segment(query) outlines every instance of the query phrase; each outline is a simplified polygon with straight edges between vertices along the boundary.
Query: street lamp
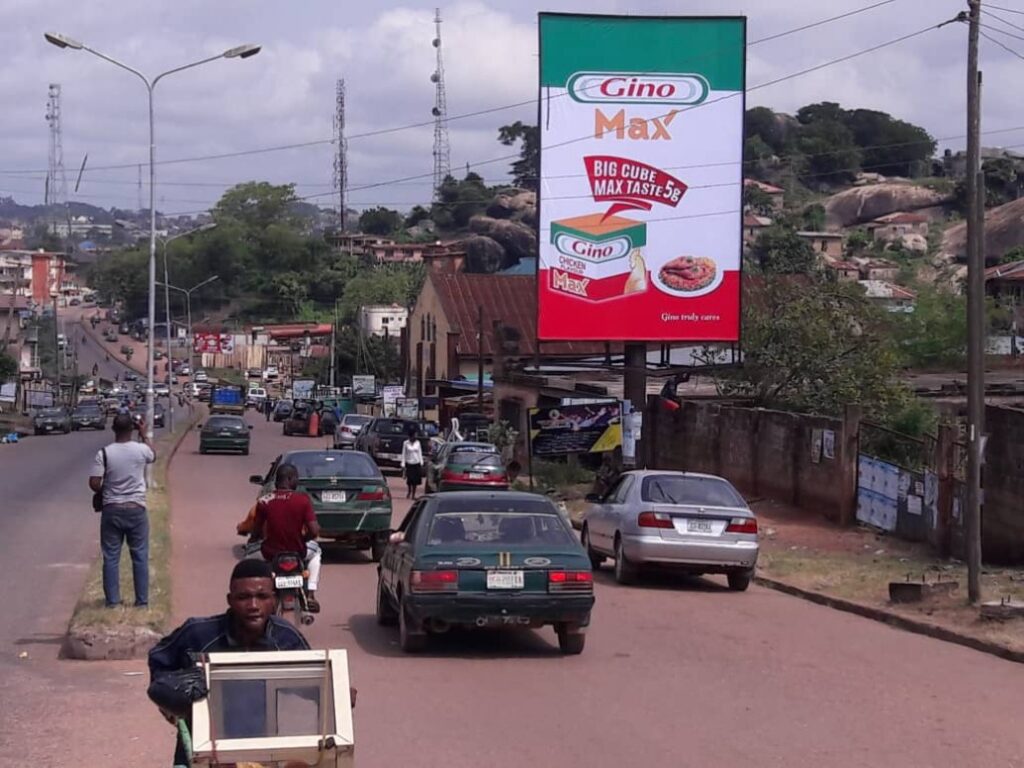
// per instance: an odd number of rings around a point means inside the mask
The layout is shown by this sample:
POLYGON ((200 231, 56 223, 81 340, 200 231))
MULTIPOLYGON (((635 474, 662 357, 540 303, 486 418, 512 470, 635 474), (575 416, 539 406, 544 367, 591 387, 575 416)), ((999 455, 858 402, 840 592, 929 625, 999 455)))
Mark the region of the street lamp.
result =
POLYGON ((148 96, 149 120, 149 194, 150 228, 148 285, 148 328, 146 410, 147 438, 153 439, 154 393, 154 342, 156 279, 156 227, 155 204, 155 140, 154 117, 154 90, 161 78, 223 58, 235 58, 244 59, 256 55, 261 49, 259 45, 247 44, 234 47, 216 55, 165 71, 150 79, 137 70, 115 59, 63 34, 46 32, 43 37, 51 44, 61 49, 84 50, 138 77, 146 85, 148 96))
MULTIPOLYGON (((171 329, 171 317, 169 299, 168 244, 174 240, 216 228, 216 222, 210 222, 191 229, 162 239, 165 304, 165 314, 167 358, 166 382, 170 393, 173 373, 173 359, 171 347, 172 336, 171 329)), ((169 430, 173 431, 174 426, 173 405, 168 408, 169 422, 169 430)))
POLYGON ((164 286, 168 289, 178 291, 186 296, 188 336, 190 341, 189 361, 190 367, 194 364, 193 356, 194 350, 191 313, 191 294, 200 288, 219 279, 219 276, 213 275, 190 288, 186 289, 163 282, 156 283, 164 286))

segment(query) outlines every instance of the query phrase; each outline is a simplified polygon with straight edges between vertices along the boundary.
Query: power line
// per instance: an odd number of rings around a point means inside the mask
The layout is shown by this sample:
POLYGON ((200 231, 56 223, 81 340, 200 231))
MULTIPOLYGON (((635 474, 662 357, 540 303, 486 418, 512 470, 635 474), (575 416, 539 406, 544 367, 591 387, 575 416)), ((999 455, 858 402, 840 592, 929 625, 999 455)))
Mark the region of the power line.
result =
POLYGON ((995 26, 979 23, 978 26, 984 29, 987 29, 997 33, 1005 35, 1014 39, 1024 41, 1024 36, 1018 35, 995 26))
MULTIPOLYGON (((259 154, 297 149, 334 143, 334 137, 329 138, 232 152, 157 161, 156 165, 167 165, 242 157, 259 154)), ((747 48, 851 17, 897 1, 899 0, 881 0, 870 5, 749 42, 747 48)), ((462 120, 531 105, 536 103, 536 99, 527 100, 445 117, 446 124, 456 120, 462 120)), ((428 120, 364 132, 348 136, 349 140, 376 137, 407 130, 434 125, 436 120, 428 120)), ((108 170, 116 170, 135 167, 138 163, 126 163, 109 165, 93 165, 89 171, 108 170)), ((40 172, 36 169, 18 170, 0 169, 0 174, 34 172, 40 172)))
POLYGON ((1024 31, 1024 27, 1013 23, 1007 20, 995 13, 993 13, 986 8, 983 12, 985 16, 990 16, 995 19, 1012 28, 1016 29, 1020 31, 1024 31))
POLYGON ((1003 7, 989 5, 987 8, 1005 12, 1017 14, 1024 15, 1024 11, 1020 10, 1007 8, 1003 7))
POLYGON ((983 31, 979 31, 979 34, 987 40, 993 43, 1014 56, 1024 61, 1024 55, 1014 50, 1000 41, 989 35, 983 31))

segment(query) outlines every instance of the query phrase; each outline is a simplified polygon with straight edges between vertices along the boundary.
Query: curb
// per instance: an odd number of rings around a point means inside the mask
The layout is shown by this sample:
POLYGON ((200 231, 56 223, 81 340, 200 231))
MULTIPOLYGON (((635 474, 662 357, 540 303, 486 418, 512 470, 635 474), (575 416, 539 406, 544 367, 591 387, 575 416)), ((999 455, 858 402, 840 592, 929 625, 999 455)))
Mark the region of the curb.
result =
POLYGON ((106 343, 98 334, 94 332, 89 322, 82 317, 78 322, 84 333, 90 337, 94 343, 98 344, 103 349, 109 352, 112 359, 116 359, 122 365, 141 375, 146 375, 146 369, 140 365, 131 363, 121 355, 109 350, 106 343))
POLYGON ((953 630, 913 619, 882 609, 847 600, 810 591, 764 576, 755 576, 753 580, 756 584, 827 607, 883 623, 905 631, 923 635, 939 640, 959 645, 1017 663, 1024 663, 1024 652, 1016 651, 1001 645, 962 634, 953 630))
MULTIPOLYGON (((161 634, 147 627, 130 626, 104 627, 85 626, 76 628, 72 627, 73 615, 69 623, 62 647, 60 657, 64 659, 91 661, 125 660, 146 657, 149 651, 161 638, 161 634)), ((170 464, 184 440, 191 432, 197 417, 196 410, 193 406, 188 417, 189 426, 181 431, 170 447, 164 467, 165 476, 169 472, 170 464)), ((170 507, 169 484, 165 482, 165 486, 162 490, 170 507)))

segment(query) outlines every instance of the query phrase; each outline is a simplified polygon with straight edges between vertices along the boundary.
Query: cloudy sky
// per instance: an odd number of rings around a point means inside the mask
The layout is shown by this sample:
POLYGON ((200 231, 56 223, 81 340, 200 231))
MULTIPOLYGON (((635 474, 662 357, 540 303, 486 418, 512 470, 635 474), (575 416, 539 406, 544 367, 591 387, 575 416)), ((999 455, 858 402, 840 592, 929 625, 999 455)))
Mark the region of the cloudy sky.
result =
MULTIPOLYGON (((295 183, 298 194, 323 205, 331 205, 332 120, 336 79, 346 78, 351 205, 358 208, 379 204, 402 208, 429 200, 432 163, 433 0, 363 2, 232 0, 0 0, 0 91, 3 95, 3 140, 0 144, 0 194, 27 203, 42 202, 49 132, 44 117, 49 83, 60 83, 63 90, 63 150, 71 188, 85 153, 90 169, 71 198, 107 207, 136 208, 139 200, 137 164, 147 162, 145 87, 129 74, 85 52, 58 49, 44 42, 43 31, 59 31, 151 75, 211 55, 244 41, 263 45, 261 54, 246 60, 220 60, 163 80, 156 92, 158 161, 182 160, 157 167, 157 208, 166 213, 199 212, 213 204, 226 187, 248 179, 295 183), (217 159, 199 158, 303 143, 309 146, 217 159), (418 123, 427 124, 374 136, 359 135, 418 123)), ((750 46, 748 57, 748 103, 788 111, 814 101, 833 100, 847 106, 881 109, 925 127, 946 146, 963 146, 966 25, 953 24, 847 62, 763 88, 756 86, 947 20, 966 7, 966 0, 892 0, 872 10, 821 27, 750 46)), ((512 106, 536 98, 537 11, 649 14, 744 14, 749 18, 748 39, 753 41, 875 3, 870 0, 630 0, 551 0, 548 4, 472 0, 443 5, 443 31, 453 171, 461 175, 467 163, 493 183, 508 178, 507 149, 495 141, 498 126, 518 120, 535 121, 535 106, 512 106), (475 117, 458 116, 493 109, 475 117)), ((1019 99, 1024 60, 983 39, 984 130, 1021 129, 985 135, 984 144, 1024 147, 1024 110, 1019 99)), ((1000 0, 998 11, 985 18, 986 33, 1024 56, 1024 0, 1000 0)))

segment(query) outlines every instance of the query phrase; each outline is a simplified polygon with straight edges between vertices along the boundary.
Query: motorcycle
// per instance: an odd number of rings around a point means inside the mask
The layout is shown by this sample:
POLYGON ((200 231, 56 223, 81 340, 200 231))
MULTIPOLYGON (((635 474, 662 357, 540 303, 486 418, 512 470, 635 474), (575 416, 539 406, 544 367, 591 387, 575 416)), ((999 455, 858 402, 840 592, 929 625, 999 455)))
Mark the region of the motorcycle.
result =
POLYGON ((314 621, 314 615, 308 610, 307 593, 308 572, 303 557, 297 553, 283 552, 275 556, 271 564, 276 592, 278 596, 277 615, 284 617, 289 613, 293 613, 295 625, 311 625, 314 621))

